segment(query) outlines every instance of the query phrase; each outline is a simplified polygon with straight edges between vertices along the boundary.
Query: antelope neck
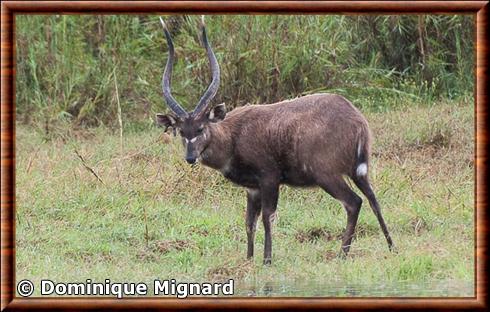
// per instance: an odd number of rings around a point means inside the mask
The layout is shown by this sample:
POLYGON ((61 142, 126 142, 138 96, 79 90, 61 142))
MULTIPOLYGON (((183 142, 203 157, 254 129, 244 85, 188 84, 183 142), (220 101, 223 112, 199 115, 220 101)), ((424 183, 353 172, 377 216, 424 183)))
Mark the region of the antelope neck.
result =
POLYGON ((226 127, 226 125, 222 122, 214 124, 211 124, 209 128, 210 136, 210 143, 205 149, 201 156, 202 158, 202 163, 205 165, 218 170, 222 168, 227 165, 231 157, 231 138, 230 131, 226 127))

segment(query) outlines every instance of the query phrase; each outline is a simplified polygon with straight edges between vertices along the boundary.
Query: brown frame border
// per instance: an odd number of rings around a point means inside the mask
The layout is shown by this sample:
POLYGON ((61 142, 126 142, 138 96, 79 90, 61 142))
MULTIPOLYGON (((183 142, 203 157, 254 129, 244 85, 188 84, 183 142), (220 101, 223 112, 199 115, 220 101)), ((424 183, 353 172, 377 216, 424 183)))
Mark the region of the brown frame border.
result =
POLYGON ((80 1, 2 1, 1 6, 1 309, 15 310, 24 309, 96 309, 121 308, 125 309, 140 308, 154 309, 211 308, 258 308, 266 306, 270 308, 305 308, 314 309, 323 308, 356 309, 367 308, 388 309, 436 308, 443 309, 488 309, 487 283, 486 274, 488 257, 487 240, 488 226, 486 181, 488 157, 486 151, 488 144, 488 133, 485 126, 488 115, 488 103, 486 86, 488 85, 488 22, 489 8, 488 1, 311 1, 307 2, 291 1, 120 1, 101 2, 80 1), (192 298, 185 300, 169 298, 129 298, 125 299, 99 298, 27 298, 15 297, 15 219, 15 93, 14 79, 15 75, 14 14, 61 13, 73 14, 101 14, 184 13, 224 14, 228 13, 257 14, 272 13, 321 14, 336 13, 349 14, 370 13, 393 14, 429 13, 436 14, 474 14, 476 18, 476 82, 475 101, 476 121, 475 125, 476 139, 475 149, 476 235, 476 297, 471 298, 292 298, 192 298))

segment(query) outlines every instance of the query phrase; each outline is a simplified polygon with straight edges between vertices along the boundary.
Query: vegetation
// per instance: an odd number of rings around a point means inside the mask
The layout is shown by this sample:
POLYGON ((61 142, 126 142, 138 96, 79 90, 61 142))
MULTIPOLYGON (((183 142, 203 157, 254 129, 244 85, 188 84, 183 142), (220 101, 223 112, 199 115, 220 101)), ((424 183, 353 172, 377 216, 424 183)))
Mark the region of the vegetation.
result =
MULTIPOLYGON (((209 168, 186 165, 180 141, 154 127, 153 115, 167 110, 161 95, 160 80, 167 55, 166 44, 156 16, 16 16, 16 21, 17 58, 16 83, 17 130, 16 157, 16 280, 29 279, 39 286, 39 280, 48 278, 56 282, 85 281, 148 282, 174 278, 180 281, 236 280, 238 295, 375 296, 474 296, 474 112, 473 108, 474 64, 473 18, 469 16, 434 15, 426 16, 214 16, 206 19, 210 39, 221 65, 222 83, 215 103, 226 102, 229 108, 250 103, 268 103, 309 93, 328 92, 343 94, 365 113, 375 137, 371 178, 398 252, 390 254, 375 217, 364 200, 355 240, 346 261, 336 258, 347 216, 339 203, 320 190, 282 187, 274 233, 273 265, 269 267, 262 266, 263 230, 259 224, 255 260, 246 262, 245 192, 209 168)), ((166 19, 173 35, 178 58, 173 77, 174 96, 187 108, 191 110, 209 83, 208 63, 198 38, 197 16, 173 16, 166 19)))
POLYGON ((429 107, 419 105, 400 110, 367 114, 376 139, 371 177, 398 252, 390 253, 376 220, 365 199, 350 257, 346 260, 335 258, 340 248, 340 236, 346 224, 346 215, 340 204, 320 189, 282 188, 274 232, 273 265, 269 267, 262 266, 263 230, 260 224, 256 245, 257 257, 251 262, 245 261, 246 239, 244 219, 246 199, 244 190, 231 184, 217 172, 202 166, 191 167, 185 163, 180 142, 157 129, 125 135, 122 144, 118 135, 108 135, 108 130, 100 127, 91 130, 59 132, 55 139, 45 141, 43 132, 21 125, 17 129, 17 239, 16 268, 17 280, 28 278, 38 283, 43 277, 56 281, 102 281, 106 278, 116 281, 142 281, 151 283, 154 278, 198 281, 236 279, 238 293, 245 295, 249 293, 283 295, 342 295, 473 296, 474 256, 473 108, 469 102, 448 102, 429 107))
MULTIPOLYGON (((213 16, 206 19, 210 39, 221 65, 222 83, 215 103, 226 102, 229 108, 249 103, 268 103, 313 92, 330 92, 344 95, 360 108, 382 110, 412 101, 432 103, 439 98, 454 98, 472 96, 474 84, 473 72, 474 48, 473 17, 461 15, 369 16, 213 16)), ((154 113, 166 110, 161 94, 160 81, 167 55, 167 47, 157 16, 72 16, 62 15, 44 16, 16 16, 17 34, 17 113, 21 122, 47 126, 59 121, 67 120, 77 125, 106 125, 118 128, 118 102, 124 122, 133 126, 152 126, 154 113)), ((177 50, 177 62, 173 77, 174 96, 187 108, 191 110, 204 91, 210 79, 207 57, 199 41, 197 16, 172 16, 167 19, 177 50)))

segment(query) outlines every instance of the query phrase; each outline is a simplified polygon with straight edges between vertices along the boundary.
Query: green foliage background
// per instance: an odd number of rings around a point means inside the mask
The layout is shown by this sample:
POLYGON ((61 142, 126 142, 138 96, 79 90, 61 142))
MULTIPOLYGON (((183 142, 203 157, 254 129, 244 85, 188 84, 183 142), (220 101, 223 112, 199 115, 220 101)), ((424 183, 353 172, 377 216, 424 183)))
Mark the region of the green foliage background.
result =
MULTIPOLYGON (((214 102, 226 102, 229 108, 251 103, 267 103, 315 92, 332 92, 344 95, 362 109, 379 111, 411 101, 429 104, 442 98, 472 97, 474 85, 474 19, 471 15, 351 16, 275 16, 207 16, 206 21, 209 37, 221 66, 221 88, 214 102)), ((167 55, 165 40, 157 16, 123 16, 72 15, 30 16, 17 15, 16 20, 16 55, 17 59, 16 102, 18 120, 27 123, 52 125, 62 121, 75 125, 94 126, 98 125, 117 126, 117 104, 119 100, 125 127, 150 126, 155 112, 167 110, 161 95, 160 82, 167 55)), ((166 16, 176 46, 177 62, 173 77, 173 95, 188 109, 192 109, 210 82, 209 66, 198 35, 198 16, 166 16)))

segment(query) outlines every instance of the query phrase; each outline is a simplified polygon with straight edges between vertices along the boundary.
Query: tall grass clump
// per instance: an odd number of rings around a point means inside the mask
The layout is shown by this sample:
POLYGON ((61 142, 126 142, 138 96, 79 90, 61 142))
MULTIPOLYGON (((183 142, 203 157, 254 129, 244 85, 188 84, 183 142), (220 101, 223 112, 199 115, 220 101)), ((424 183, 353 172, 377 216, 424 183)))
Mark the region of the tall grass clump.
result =
MULTIPOLYGON (((405 102, 430 103, 441 98, 471 97, 474 86, 474 28, 473 17, 468 15, 370 16, 208 16, 206 20, 210 40, 220 63, 222 83, 215 102, 224 101, 230 108, 250 103, 268 103, 315 92, 334 92, 344 95, 362 109, 385 110, 405 102)), ((17 15, 16 20, 16 53, 17 62, 16 99, 17 115, 20 121, 42 125, 48 130, 57 122, 65 121, 74 125, 119 127, 118 118, 122 118, 126 127, 136 128, 150 124, 154 112, 166 110, 161 94, 160 84, 161 76, 167 57, 167 47, 157 16, 37 15, 17 15), (118 97, 122 116, 118 115, 118 97)), ((173 95, 188 109, 192 109, 210 81, 209 65, 199 38, 197 16, 166 16, 176 46, 177 60, 173 76, 173 95)))

